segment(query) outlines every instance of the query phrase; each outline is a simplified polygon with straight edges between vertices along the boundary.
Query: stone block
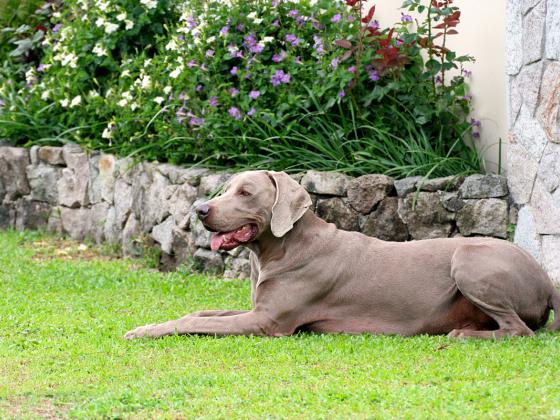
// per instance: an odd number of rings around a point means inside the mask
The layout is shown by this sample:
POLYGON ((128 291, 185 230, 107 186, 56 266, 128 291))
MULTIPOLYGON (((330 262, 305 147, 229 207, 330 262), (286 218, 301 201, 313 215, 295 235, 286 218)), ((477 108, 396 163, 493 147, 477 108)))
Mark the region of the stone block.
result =
POLYGON ((507 180, 504 176, 492 174, 483 175, 479 174, 468 176, 461 186, 460 191, 461 196, 466 199, 492 198, 503 197, 508 194, 507 180))
POLYGON ((53 166, 40 164, 38 165, 29 165, 26 172, 31 191, 32 200, 44 202, 54 205, 58 205, 58 192, 57 183, 61 175, 61 170, 53 166))
POLYGON ((343 199, 336 197, 337 198, 319 199, 317 202, 317 206, 316 210, 319 217, 328 222, 335 224, 338 228, 349 231, 355 231, 359 230, 359 216, 343 199))
POLYGON ((447 210, 443 205, 440 199, 440 194, 436 192, 420 192, 417 194, 409 194, 407 197, 399 199, 398 212, 402 220, 407 224, 408 230, 413 239, 428 239, 444 237, 448 237, 454 229, 452 223, 455 217, 454 213, 447 210))
POLYGON ((375 237, 382 240, 391 241, 405 241, 408 237, 408 230, 406 225, 401 219, 398 213, 398 197, 385 197, 374 212, 362 219, 360 224, 361 232, 369 236, 375 237))
POLYGON ((301 185, 309 192, 323 195, 342 196, 346 196, 347 192, 347 187, 352 178, 343 174, 332 172, 323 172, 310 170, 305 174, 301 180, 301 185))
POLYGON ((347 185, 348 204, 355 210, 363 214, 367 214, 371 212, 373 208, 387 196, 393 188, 393 179, 384 175, 379 175, 374 174, 361 176, 350 181, 347 185))
POLYGON ((38 160, 50 165, 61 166, 66 165, 63 154, 63 148, 61 147, 43 146, 38 149, 37 154, 38 160))
MULTIPOLYGON (((531 63, 540 60, 542 57, 543 45, 545 37, 544 33, 546 18, 546 1, 542 1, 529 11, 527 15, 523 17, 523 23, 522 27, 523 33, 523 39, 522 43, 523 51, 523 64, 531 63)), ((519 25, 516 29, 519 30, 519 25)))
POLYGON ((23 196, 27 195, 31 192, 26 173, 26 168, 31 163, 27 149, 5 146, 0 146, 0 202, 4 199, 10 201, 14 201, 23 196))
POLYGON ((546 270, 550 278, 557 287, 560 286, 560 235, 544 235, 542 238, 542 261, 544 269, 546 270))
POLYGON ((457 226, 460 233, 464 236, 479 235, 490 236, 507 239, 508 217, 509 211, 507 201, 494 198, 473 200, 465 200, 465 205, 457 213, 457 226))

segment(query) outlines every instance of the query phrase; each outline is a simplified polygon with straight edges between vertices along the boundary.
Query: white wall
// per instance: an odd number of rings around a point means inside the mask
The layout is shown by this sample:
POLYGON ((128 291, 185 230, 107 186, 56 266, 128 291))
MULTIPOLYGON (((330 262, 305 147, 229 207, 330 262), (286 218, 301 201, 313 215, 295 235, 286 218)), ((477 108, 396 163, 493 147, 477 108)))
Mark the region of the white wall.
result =
MULTIPOLYGON (((502 171, 505 167, 507 140, 506 75, 505 66, 505 0, 455 0, 454 4, 459 7, 462 13, 457 35, 450 36, 448 46, 459 54, 466 54, 473 55, 477 61, 467 66, 473 72, 470 81, 471 93, 473 97, 473 117, 482 121, 482 129, 480 143, 485 152, 487 169, 492 172, 497 172, 498 152, 498 140, 502 138, 502 171)), ((400 20, 402 0, 390 0, 374 1, 370 0, 368 6, 376 5, 376 17, 380 22, 382 27, 389 26, 400 20)))

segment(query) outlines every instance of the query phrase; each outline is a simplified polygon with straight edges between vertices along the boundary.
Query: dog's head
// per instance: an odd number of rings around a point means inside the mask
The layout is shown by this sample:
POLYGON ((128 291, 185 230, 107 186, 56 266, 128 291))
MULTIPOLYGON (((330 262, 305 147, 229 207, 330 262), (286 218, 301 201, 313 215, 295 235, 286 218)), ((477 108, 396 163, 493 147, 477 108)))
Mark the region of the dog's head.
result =
POLYGON ((304 188, 284 172, 262 171, 251 171, 241 173, 235 176, 226 184, 223 192, 220 196, 198 206, 196 211, 205 228, 213 232, 211 243, 212 250, 229 250, 258 239, 264 232, 271 231, 274 236, 283 237, 303 215, 312 203, 309 195, 304 188))

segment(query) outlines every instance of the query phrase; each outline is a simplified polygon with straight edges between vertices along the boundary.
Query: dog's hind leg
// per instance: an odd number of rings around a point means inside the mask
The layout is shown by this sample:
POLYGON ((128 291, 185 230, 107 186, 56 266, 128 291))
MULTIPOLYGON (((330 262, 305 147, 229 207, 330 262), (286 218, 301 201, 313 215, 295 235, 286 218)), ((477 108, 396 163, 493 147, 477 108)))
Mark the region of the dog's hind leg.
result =
POLYGON ((470 329, 456 329, 450 332, 449 336, 455 338, 469 337, 486 338, 500 338, 506 336, 530 336, 535 334, 528 324, 537 329, 545 323, 549 312, 547 278, 541 279, 540 268, 520 250, 512 245, 478 244, 474 245, 465 245, 458 248, 453 257, 451 274, 461 294, 497 322, 499 329, 492 331, 485 331, 470 329))

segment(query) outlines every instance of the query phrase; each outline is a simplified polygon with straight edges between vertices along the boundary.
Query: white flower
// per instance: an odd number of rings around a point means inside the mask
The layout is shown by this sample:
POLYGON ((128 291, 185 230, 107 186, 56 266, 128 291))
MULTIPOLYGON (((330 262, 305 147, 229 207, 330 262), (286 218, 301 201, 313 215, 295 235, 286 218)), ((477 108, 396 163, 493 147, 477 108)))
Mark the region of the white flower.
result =
POLYGON ((250 13, 247 16, 248 19, 255 20, 253 19, 257 18, 257 13, 254 11, 250 13))
POLYGON ((136 103, 131 103, 130 107, 132 111, 136 110, 138 108, 138 104, 136 103))
POLYGON ((108 56, 108 54, 107 50, 98 43, 94 46, 94 47, 92 51, 94 54, 100 57, 103 56, 108 56))
POLYGON ((88 96, 92 98, 95 98, 100 96, 98 92, 94 90, 90 90, 88 93, 88 96))
POLYGON ((123 12, 116 16, 117 20, 120 21, 124 21, 127 17, 127 16, 126 12, 123 12))
POLYGON ((65 108, 68 107, 69 101, 68 99, 63 99, 59 101, 60 105, 65 108))
POLYGON ((169 95, 172 89, 172 87, 170 86, 166 86, 163 90, 165 94, 169 95))
POLYGON ((48 100, 50 96, 50 90, 45 90, 41 95, 41 99, 44 100, 48 100))
POLYGON ((133 100, 132 95, 130 91, 126 91, 122 93, 122 97, 129 101, 133 100))
POLYGON ((100 10, 104 12, 107 11, 108 5, 109 7, 109 2, 98 2, 97 5, 99 9, 100 10))
POLYGON ((152 9, 156 7, 158 2, 156 1, 158 0, 140 0, 140 3, 144 5, 149 9, 152 9))
POLYGON ((121 77, 126 77, 130 76, 130 71, 127 69, 126 69, 121 73, 121 77))
POLYGON ((37 78, 36 76, 35 69, 33 68, 31 68, 25 73, 26 81, 29 84, 33 84, 37 82, 37 78))
POLYGON ((100 17, 95 21, 95 23, 97 27, 101 27, 105 25, 106 20, 104 18, 100 17))
POLYGON ((143 64, 144 67, 148 67, 151 63, 152 59, 146 59, 143 64))
POLYGON ((133 21, 129 20, 125 20, 125 29, 128 30, 132 29, 134 25, 133 21))
POLYGON ((163 97, 159 96, 155 98, 154 97, 154 102, 155 102, 159 105, 161 105, 164 101, 165 99, 163 97))
POLYGON ((113 134, 112 130, 114 126, 114 124, 113 123, 109 123, 107 127, 103 130, 101 137, 107 139, 112 139, 113 134))
POLYGON ((213 43, 216 39, 216 37, 214 36, 210 36, 212 37, 207 38, 207 43, 213 43))
POLYGON ((113 93, 113 92, 112 88, 110 88, 106 91, 105 96, 107 98, 109 98, 113 93))
POLYGON ((167 45, 165 46, 166 50, 175 51, 178 49, 178 46, 175 40, 176 39, 171 39, 167 45))
POLYGON ((268 37, 263 37, 261 41, 261 42, 266 44, 267 43, 271 42, 275 40, 275 38, 270 36, 266 36, 268 37))
POLYGON ((146 75, 142 75, 144 76, 141 76, 141 88, 144 89, 149 89, 151 86, 151 80, 150 76, 146 75))
POLYGON ((256 25, 257 23, 257 25, 262 23, 263 19, 259 18, 255 18, 253 21, 256 25))
POLYGON ((117 105, 121 107, 125 107, 128 103, 127 99, 124 98, 122 99, 121 100, 117 102, 117 105))
POLYGON ((80 95, 76 95, 72 100, 70 104, 70 108, 72 108, 78 106, 81 102, 81 97, 80 95))
POLYGON ((175 79, 180 75, 183 70, 183 66, 178 66, 177 68, 170 73, 170 77, 174 79, 175 79))
POLYGON ((120 25, 109 22, 108 21, 105 25, 105 32, 108 34, 110 34, 116 31, 119 27, 119 26, 120 25))
POLYGON ((58 54, 53 57, 53 59, 60 62, 62 66, 66 66, 67 65, 72 68, 76 68, 77 66, 77 61, 78 57, 74 54, 72 53, 68 53, 66 54, 58 54))

